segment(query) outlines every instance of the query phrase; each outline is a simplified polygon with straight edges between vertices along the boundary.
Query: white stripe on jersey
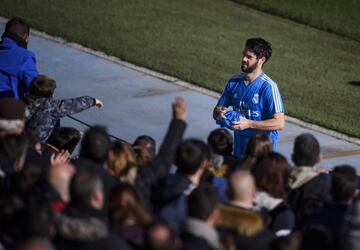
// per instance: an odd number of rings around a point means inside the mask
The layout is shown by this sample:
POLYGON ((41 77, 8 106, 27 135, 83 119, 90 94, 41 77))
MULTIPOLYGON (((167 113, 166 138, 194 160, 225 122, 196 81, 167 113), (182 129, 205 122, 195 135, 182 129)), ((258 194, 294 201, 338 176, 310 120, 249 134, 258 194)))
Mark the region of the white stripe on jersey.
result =
POLYGON ((276 83, 266 75, 264 74, 261 78, 261 79, 270 84, 272 88, 272 92, 275 104, 275 112, 282 112, 284 111, 282 105, 279 91, 276 83))
POLYGON ((283 111, 282 108, 280 97, 280 96, 276 83, 271 79, 265 75, 261 78, 270 84, 272 88, 273 97, 274 97, 275 106, 275 110, 276 112, 280 112, 283 111))

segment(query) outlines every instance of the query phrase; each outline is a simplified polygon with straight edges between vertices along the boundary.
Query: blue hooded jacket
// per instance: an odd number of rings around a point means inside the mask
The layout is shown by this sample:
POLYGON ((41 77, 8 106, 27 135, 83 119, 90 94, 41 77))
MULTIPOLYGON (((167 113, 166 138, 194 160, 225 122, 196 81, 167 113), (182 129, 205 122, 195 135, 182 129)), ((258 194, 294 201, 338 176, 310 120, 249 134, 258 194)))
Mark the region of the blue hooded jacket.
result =
POLYGON ((0 44, 0 97, 8 96, 17 98, 18 100, 23 93, 28 92, 28 88, 33 78, 39 75, 39 73, 36 67, 36 61, 34 53, 20 46, 12 39, 8 37, 4 37, 0 44))

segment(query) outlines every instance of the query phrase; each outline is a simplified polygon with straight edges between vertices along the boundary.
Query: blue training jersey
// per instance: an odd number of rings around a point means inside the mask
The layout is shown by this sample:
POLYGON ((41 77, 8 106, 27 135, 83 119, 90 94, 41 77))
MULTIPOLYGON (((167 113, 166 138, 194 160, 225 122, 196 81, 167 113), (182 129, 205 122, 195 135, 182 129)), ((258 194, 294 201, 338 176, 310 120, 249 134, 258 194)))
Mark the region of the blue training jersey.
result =
MULTIPOLYGON (((234 76, 229 80, 217 104, 228 107, 232 106, 233 110, 238 112, 243 115, 248 119, 258 121, 271 119, 275 113, 284 112, 284 108, 281 97, 276 83, 263 72, 254 81, 247 85, 245 83, 245 74, 234 76)), ((235 140, 234 145, 234 153, 238 158, 243 158, 244 156, 246 145, 249 139, 253 134, 260 133, 265 133, 269 135, 272 140, 275 150, 278 139, 278 134, 277 130, 269 131, 258 130, 249 128, 244 130, 234 130, 234 136, 235 140)))

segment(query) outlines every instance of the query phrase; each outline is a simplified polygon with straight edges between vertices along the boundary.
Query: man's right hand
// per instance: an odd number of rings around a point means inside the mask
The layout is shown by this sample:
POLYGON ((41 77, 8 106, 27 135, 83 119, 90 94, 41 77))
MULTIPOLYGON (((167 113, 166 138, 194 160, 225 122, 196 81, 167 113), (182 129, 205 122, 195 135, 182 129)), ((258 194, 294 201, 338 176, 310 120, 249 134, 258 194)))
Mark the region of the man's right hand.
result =
POLYGON ((219 105, 218 105, 214 108, 213 113, 213 118, 216 120, 226 119, 225 114, 227 111, 227 107, 219 105))

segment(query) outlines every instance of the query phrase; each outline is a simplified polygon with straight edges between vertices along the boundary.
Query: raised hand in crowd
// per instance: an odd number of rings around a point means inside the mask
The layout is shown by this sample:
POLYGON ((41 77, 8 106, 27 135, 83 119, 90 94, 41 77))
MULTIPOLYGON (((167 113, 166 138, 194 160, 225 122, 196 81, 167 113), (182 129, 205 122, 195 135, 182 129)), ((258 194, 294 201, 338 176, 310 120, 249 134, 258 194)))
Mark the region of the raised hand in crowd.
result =
POLYGON ((98 108, 102 108, 104 105, 102 101, 96 98, 95 99, 95 106, 98 108))
POLYGON ((184 120, 186 119, 187 113, 187 104, 185 100, 182 96, 177 96, 179 97, 176 97, 175 101, 172 105, 173 113, 173 117, 177 119, 184 120))
POLYGON ((56 166, 68 163, 70 160, 70 153, 66 150, 61 150, 57 155, 53 154, 50 159, 51 164, 52 166, 56 166))

